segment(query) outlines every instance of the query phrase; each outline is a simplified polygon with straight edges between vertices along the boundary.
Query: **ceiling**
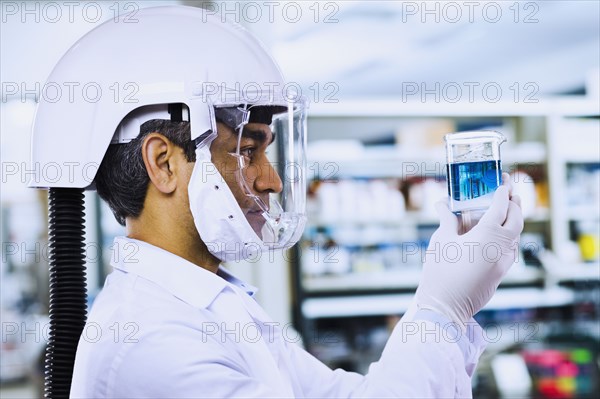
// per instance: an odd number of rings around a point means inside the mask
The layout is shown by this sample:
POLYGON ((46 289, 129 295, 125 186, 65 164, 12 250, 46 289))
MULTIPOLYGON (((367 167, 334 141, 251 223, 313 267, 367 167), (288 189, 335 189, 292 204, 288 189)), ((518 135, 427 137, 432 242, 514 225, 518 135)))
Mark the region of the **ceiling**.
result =
MULTIPOLYGON (((334 92, 337 97, 360 96, 399 96, 416 87, 427 89, 456 83, 467 94, 470 83, 477 93, 486 84, 492 82, 506 92, 514 93, 518 86, 522 96, 535 90, 540 94, 582 92, 587 75, 600 64, 600 1, 561 1, 444 2, 378 1, 275 2, 270 12, 265 2, 247 1, 233 2, 213 2, 213 12, 229 19, 236 19, 258 35, 272 50, 288 79, 323 95, 334 92), (260 6, 260 18, 256 18, 256 6, 260 6), (297 19, 297 7, 302 7, 297 19)), ((58 59, 82 34, 96 26, 78 18, 75 23, 21 22, 19 18, 10 17, 1 27, 1 72, 3 81, 22 82, 43 82, 58 59)), ((175 2, 163 1, 136 2, 141 7, 175 2)), ((105 16, 110 17, 112 2, 104 3, 105 16)), ((187 1, 183 3, 206 7, 210 2, 187 1)))
POLYGON ((466 2, 337 1, 321 3, 320 14, 316 16, 314 2, 304 3, 302 18, 298 23, 289 23, 290 17, 277 19, 265 28, 246 23, 269 43, 288 78, 308 86, 317 82, 323 85, 330 81, 339 86, 339 96, 392 96, 407 95, 417 87, 427 89, 455 83, 467 93, 470 84, 476 91, 484 85, 491 82, 514 94, 518 86, 523 95, 538 90, 538 95, 582 92, 587 75, 598 68, 600 57, 600 10, 598 1, 466 2), (328 14, 330 23, 323 22, 328 14))

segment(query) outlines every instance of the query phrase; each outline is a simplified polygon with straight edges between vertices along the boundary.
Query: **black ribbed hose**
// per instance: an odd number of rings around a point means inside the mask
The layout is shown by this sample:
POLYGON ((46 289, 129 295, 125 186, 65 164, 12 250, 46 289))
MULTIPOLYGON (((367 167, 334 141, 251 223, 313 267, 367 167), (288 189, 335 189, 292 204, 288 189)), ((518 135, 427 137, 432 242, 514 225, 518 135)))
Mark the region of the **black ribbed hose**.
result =
POLYGON ((49 192, 49 238, 50 260, 49 270, 50 284, 49 294, 50 298, 49 307, 50 329, 48 345, 46 351, 45 398, 69 398, 76 348, 86 321, 87 313, 87 299, 85 269, 84 238, 84 198, 83 189, 51 188, 49 192))

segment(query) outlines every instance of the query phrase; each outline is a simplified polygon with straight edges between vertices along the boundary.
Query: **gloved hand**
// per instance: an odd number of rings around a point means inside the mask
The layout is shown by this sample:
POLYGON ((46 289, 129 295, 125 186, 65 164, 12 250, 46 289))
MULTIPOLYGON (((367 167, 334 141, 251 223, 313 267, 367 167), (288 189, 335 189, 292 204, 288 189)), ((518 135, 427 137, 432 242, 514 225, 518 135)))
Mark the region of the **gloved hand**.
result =
POLYGON ((515 261, 519 250, 519 239, 524 223, 520 205, 520 199, 517 195, 510 197, 509 174, 503 174, 503 184, 495 191, 492 204, 475 227, 463 235, 459 235, 459 221, 456 215, 451 212, 445 202, 437 202, 436 207, 440 217, 440 226, 432 236, 425 257, 421 279, 415 298, 418 307, 435 311, 456 323, 464 330, 466 324, 492 297, 505 274, 515 261))

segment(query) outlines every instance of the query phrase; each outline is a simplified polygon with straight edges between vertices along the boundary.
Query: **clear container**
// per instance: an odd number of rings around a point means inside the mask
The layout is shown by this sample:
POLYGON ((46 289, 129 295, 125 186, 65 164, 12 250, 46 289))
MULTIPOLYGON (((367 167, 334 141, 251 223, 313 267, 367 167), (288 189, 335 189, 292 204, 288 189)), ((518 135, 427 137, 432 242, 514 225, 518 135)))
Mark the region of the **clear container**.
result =
POLYGON ((491 204, 494 191, 502 184, 502 173, 500 151, 500 145, 507 140, 501 133, 494 131, 471 131, 466 132, 453 133, 445 135, 447 163, 447 183, 449 199, 449 204, 451 211, 460 216, 463 232, 470 230, 480 219, 491 204))

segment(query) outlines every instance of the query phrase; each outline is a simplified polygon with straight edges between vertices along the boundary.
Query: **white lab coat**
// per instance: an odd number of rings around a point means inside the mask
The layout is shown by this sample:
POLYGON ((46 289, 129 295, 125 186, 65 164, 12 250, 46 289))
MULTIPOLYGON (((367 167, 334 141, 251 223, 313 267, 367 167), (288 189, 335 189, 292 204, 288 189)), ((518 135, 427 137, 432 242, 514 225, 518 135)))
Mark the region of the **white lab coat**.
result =
POLYGON ((330 369, 296 344, 298 338, 289 327, 272 321, 252 297, 255 289, 234 278, 221 268, 218 276, 160 248, 121 236, 115 240, 112 263, 115 269, 107 278, 106 284, 94 303, 78 346, 72 383, 71 398, 206 397, 307 397, 316 398, 335 397, 394 397, 427 398, 471 397, 471 375, 483 348, 479 326, 472 329, 469 337, 444 327, 444 319, 431 312, 411 310, 396 326, 380 360, 372 364, 367 375, 330 369))

